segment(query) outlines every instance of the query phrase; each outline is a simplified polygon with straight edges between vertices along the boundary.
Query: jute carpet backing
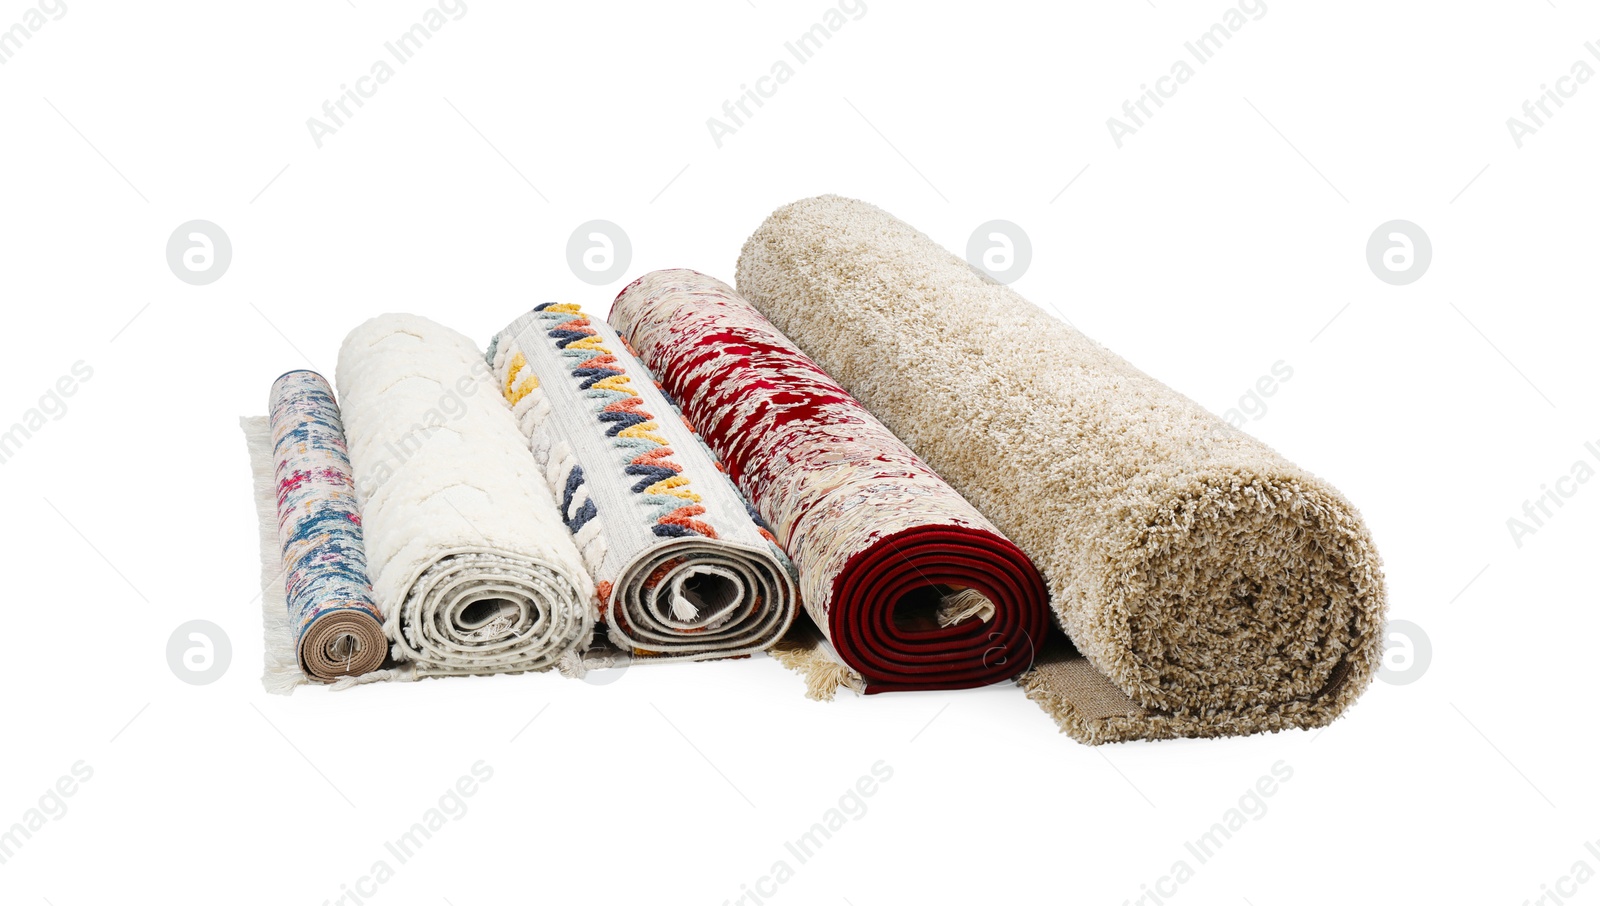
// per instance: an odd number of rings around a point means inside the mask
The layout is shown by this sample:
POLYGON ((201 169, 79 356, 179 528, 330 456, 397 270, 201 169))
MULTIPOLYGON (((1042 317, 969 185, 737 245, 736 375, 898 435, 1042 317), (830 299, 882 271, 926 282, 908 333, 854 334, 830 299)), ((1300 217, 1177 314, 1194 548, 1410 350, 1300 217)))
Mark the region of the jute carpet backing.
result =
POLYGON ((824 195, 774 212, 746 242, 737 269, 739 292, 1038 563, 1048 581, 1056 616, 1077 649, 1046 651, 1020 682, 1070 736, 1086 742, 1238 734, 1326 724, 1346 708, 1370 682, 1381 657, 1385 594, 1379 555, 1356 510, 1338 491, 971 267, 910 226, 864 202, 824 195))
POLYGON ((789 629, 799 602, 788 558, 646 368, 605 322, 588 318, 575 304, 546 304, 524 315, 496 336, 487 353, 498 386, 554 496, 597 590, 600 617, 610 644, 632 657, 662 660, 744 656, 770 647, 789 629))
MULTIPOLYGON (((866 692, 977 686, 1014 677, 1026 666, 1048 623, 1043 581, 1021 551, 748 303, 719 281, 686 269, 652 272, 624 289, 613 305, 611 322, 659 378, 774 532, 798 568, 802 603, 841 660, 863 681, 866 692)), ((833 329, 849 336, 848 316, 838 317, 833 329)))

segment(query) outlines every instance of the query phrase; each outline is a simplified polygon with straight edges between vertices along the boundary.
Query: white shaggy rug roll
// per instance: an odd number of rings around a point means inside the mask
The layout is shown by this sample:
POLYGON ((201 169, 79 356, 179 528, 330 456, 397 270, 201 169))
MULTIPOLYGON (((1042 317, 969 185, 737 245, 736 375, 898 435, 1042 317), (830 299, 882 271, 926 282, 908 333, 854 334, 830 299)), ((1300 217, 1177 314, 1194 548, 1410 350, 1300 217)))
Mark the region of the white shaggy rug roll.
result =
POLYGON ((1020 682, 1070 736, 1085 742, 1242 734, 1327 724, 1368 686, 1381 660, 1385 593, 1379 556, 1357 510, 1336 490, 973 268, 910 226, 864 202, 826 195, 779 208, 747 241, 737 265, 738 291, 1032 557, 1048 579, 1055 615, 1077 648, 1046 651, 1020 682))
POLYGON ((357 495, 361 499, 369 573, 395 659, 413 663, 419 676, 544 670, 588 644, 593 630, 592 583, 521 433, 498 393, 481 352, 467 337, 419 316, 390 314, 371 319, 350 333, 340 350, 337 381, 357 495))

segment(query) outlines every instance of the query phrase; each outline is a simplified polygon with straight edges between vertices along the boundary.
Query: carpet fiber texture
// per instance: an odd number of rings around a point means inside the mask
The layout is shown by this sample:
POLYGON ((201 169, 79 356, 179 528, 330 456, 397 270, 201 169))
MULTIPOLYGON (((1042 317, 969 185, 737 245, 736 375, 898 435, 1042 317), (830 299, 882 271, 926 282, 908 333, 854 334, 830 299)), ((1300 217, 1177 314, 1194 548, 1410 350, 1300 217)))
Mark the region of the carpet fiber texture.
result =
POLYGON ((1090 743, 1164 737, 1230 735, 1327 724, 1367 687, 1381 659, 1385 596, 1380 558, 1356 509, 1335 489, 977 271, 918 231, 867 203, 825 195, 790 205, 772 214, 748 240, 738 261, 737 280, 742 294, 1033 558, 1047 576, 1057 617, 1078 650, 1045 651, 1020 684, 1075 738, 1090 743))
POLYGON ((651 368, 744 490, 796 564, 803 604, 841 660, 863 678, 866 691, 973 687, 1013 677, 1026 666, 1048 623, 1043 579, 1019 550, 754 309, 720 281, 686 269, 652 272, 624 289, 614 304, 610 320, 651 368))
POLYGON ((384 663, 388 648, 382 628, 382 615, 372 597, 367 573, 360 514, 340 414, 328 382, 316 372, 294 371, 279 377, 270 390, 269 403, 277 525, 288 621, 298 665, 307 677, 323 682, 376 670, 384 663))
POLYGON ((495 337, 487 354, 498 386, 545 477, 597 589, 600 617, 610 644, 631 657, 664 660, 745 656, 768 648, 788 630, 798 605, 791 564, 767 529, 648 371, 605 322, 588 319, 575 304, 546 304, 518 319, 495 337))
POLYGON ((466 337, 426 319, 409 315, 382 315, 352 330, 340 350, 337 377, 356 489, 360 497, 372 586, 396 660, 412 664, 418 676, 545 670, 588 644, 593 632, 593 586, 547 486, 493 380, 480 350, 466 337))

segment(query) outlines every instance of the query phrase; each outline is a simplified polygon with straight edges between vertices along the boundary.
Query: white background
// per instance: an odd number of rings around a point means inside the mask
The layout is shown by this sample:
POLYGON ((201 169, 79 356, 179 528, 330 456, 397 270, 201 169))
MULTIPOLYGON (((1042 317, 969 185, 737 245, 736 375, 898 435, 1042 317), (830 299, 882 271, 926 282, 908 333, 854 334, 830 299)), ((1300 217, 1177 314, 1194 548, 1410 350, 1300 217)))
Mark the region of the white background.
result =
MULTIPOLYGON (((822 1, 499 5, 473 0, 319 149, 305 124, 424 13, 424 3, 68 3, 66 14, 42 27, 0 69, 0 271, 5 301, 0 427, 20 418, 80 359, 94 375, 0 470, 5 496, 4 733, 0 828, 17 820, 80 759, 94 774, 0 869, 0 900, 61 906, 106 902, 319 904, 339 897, 479 759, 495 773, 451 822, 366 903, 485 904, 576 901, 723 903, 754 887, 784 857, 795 871, 765 902, 879 904, 991 900, 1122 904, 1161 882, 1178 903, 1523 902, 1560 882, 1576 903, 1600 901, 1600 881, 1562 882, 1580 859, 1600 871, 1600 798, 1592 778, 1598 481, 1586 484, 1519 548, 1505 522, 1597 447, 1595 269, 1600 80, 1582 86, 1519 150, 1505 123, 1600 41, 1600 15, 1575 3, 1268 5, 1118 150, 1105 124, 1228 7, 1128 0, 1084 6, 871 1, 718 149, 705 123, 828 9, 822 1), (1016 289, 1220 414, 1281 359, 1294 371, 1248 429, 1340 488, 1363 510, 1387 562, 1392 616, 1425 627, 1434 657, 1420 681, 1374 688, 1325 732, 1089 748, 1071 742, 1013 686, 812 702, 773 660, 633 669, 603 687, 546 674, 268 695, 261 689, 255 524, 238 415, 262 413, 270 380, 294 366, 332 370, 345 331, 381 311, 420 312, 481 340, 538 301, 573 300, 601 312, 627 279, 659 266, 688 266, 730 279, 741 242, 775 206, 825 191, 870 199, 960 252, 977 224, 998 217, 1023 226, 1035 252, 1016 289), (634 245, 628 275, 594 288, 569 272, 564 248, 576 224, 599 217, 622 225, 634 245), (1432 238, 1432 267, 1407 287, 1380 283, 1364 260, 1369 233, 1395 217, 1417 222, 1432 238), (207 287, 180 283, 163 257, 174 227, 197 217, 220 224, 234 243, 230 269, 207 287), (167 636, 191 618, 217 622, 233 641, 232 667, 212 686, 182 684, 166 663, 167 636), (881 759, 894 774, 804 866, 784 850, 881 759), (1203 866, 1186 850, 1280 759, 1294 774, 1203 866), (1159 881, 1182 858, 1195 870, 1181 886, 1159 881)), ((22 21, 28 4, 4 0, 0 29, 22 21)))

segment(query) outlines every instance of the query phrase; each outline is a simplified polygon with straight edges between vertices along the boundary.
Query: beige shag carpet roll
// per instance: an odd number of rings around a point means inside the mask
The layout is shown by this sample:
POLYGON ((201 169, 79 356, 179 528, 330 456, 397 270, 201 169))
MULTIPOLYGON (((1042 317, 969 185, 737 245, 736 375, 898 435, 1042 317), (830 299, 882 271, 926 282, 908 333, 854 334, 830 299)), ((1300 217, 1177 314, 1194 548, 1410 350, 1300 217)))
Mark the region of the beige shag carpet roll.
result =
POLYGON ((869 203, 824 195, 778 209, 747 241, 737 265, 738 290, 1024 550, 1046 575, 1058 620, 1077 648, 1046 649, 1020 683, 1069 735, 1085 743, 1245 734, 1324 725, 1340 714, 1368 685, 1381 661, 1385 595, 1380 557, 1356 509, 1338 491, 973 268, 920 232, 869 203))

